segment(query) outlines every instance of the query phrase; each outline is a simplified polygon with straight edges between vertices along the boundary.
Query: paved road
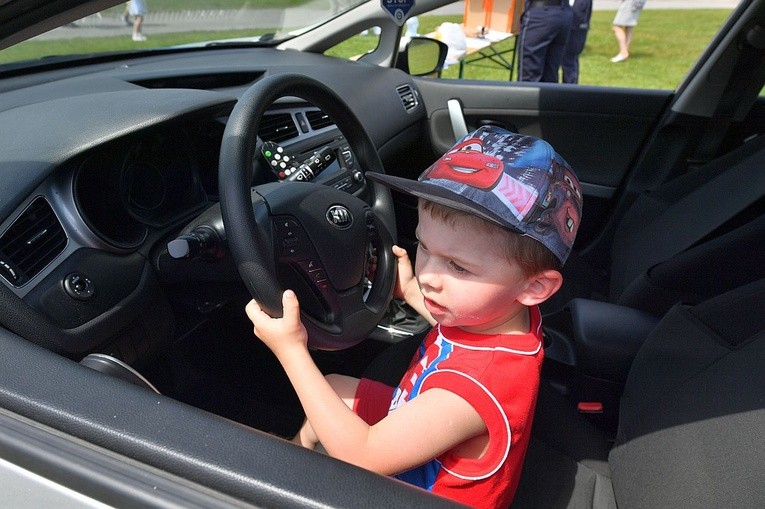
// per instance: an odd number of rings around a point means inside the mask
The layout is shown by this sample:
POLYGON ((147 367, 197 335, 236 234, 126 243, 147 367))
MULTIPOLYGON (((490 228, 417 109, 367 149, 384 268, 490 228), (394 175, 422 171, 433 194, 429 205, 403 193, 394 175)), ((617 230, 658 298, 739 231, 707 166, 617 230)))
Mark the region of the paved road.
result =
MULTIPOLYGON (((277 26, 307 26, 326 13, 323 11, 319 12, 308 9, 295 11, 293 19, 282 19, 283 11, 275 9, 242 9, 240 10, 204 10, 169 12, 149 12, 144 25, 144 31, 149 37, 153 33, 163 33, 194 30, 219 30, 246 29, 256 27, 267 28, 277 26)), ((61 39, 79 37, 90 37, 107 36, 124 34, 127 38, 130 34, 130 28, 118 17, 105 17, 91 16, 78 22, 75 27, 63 27, 37 37, 41 39, 61 39)), ((732 9, 738 4, 738 0, 647 0, 645 9, 687 9, 710 8, 732 9)), ((439 14, 464 14, 464 2, 460 1, 435 11, 439 14)), ((619 0, 594 0, 593 9, 598 10, 616 10, 619 0)))

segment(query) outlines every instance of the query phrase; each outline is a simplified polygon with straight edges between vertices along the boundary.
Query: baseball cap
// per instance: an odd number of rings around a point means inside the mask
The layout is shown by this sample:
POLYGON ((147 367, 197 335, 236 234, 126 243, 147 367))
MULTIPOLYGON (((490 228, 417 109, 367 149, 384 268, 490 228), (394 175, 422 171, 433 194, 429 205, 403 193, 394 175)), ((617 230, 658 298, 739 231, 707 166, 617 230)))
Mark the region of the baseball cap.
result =
POLYGON ((581 187, 575 174, 566 161, 545 141, 534 137, 510 132, 495 126, 484 126, 466 135, 415 180, 372 172, 365 174, 369 179, 383 184, 395 190, 470 213, 522 235, 535 239, 546 246, 563 264, 570 253, 581 218, 582 198, 581 187))

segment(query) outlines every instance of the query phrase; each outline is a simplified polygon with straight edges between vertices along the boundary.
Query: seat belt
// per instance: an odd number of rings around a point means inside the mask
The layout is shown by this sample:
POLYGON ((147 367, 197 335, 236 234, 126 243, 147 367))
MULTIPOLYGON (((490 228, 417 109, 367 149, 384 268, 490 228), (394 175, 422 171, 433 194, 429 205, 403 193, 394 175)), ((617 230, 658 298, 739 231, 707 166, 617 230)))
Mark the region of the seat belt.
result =
POLYGON ((765 150, 758 149, 728 170, 718 175, 665 210, 655 218, 654 223, 662 223, 662 228, 646 228, 636 233, 632 245, 646 246, 646 251, 640 255, 646 263, 643 269, 651 267, 689 248, 739 213, 765 196, 765 171, 763 171, 763 156, 765 150))
POLYGON ((743 100, 753 102, 758 96, 762 86, 761 81, 751 78, 760 74, 765 66, 765 29, 759 24, 749 30, 741 48, 741 52, 731 73, 733 77, 728 83, 723 92, 719 103, 708 123, 708 127, 700 140, 693 158, 688 161, 694 166, 700 166, 715 158, 730 125, 741 107, 743 100))

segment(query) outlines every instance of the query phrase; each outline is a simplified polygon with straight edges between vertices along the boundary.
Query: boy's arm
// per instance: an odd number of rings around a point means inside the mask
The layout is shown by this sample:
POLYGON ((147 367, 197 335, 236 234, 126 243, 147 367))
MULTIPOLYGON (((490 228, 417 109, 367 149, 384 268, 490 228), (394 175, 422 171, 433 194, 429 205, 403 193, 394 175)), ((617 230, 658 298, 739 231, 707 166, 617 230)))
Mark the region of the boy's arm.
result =
POLYGON ((393 245, 392 250, 397 259, 397 278, 393 296, 403 300, 418 313, 422 316, 433 326, 437 323, 428 310, 424 307, 424 298, 415 277, 411 262, 406 249, 393 245))
POLYGON ((374 426, 370 426, 353 412, 333 390, 313 361, 307 348, 307 334, 300 321, 298 301, 293 292, 287 291, 283 297, 284 315, 282 319, 273 319, 261 310, 254 300, 247 305, 247 313, 253 323, 256 333, 273 352, 284 368, 300 400, 309 422, 326 451, 333 457, 385 475, 401 472, 424 463, 470 438, 485 433, 485 425, 476 410, 462 398, 446 390, 432 389, 400 407, 374 426))

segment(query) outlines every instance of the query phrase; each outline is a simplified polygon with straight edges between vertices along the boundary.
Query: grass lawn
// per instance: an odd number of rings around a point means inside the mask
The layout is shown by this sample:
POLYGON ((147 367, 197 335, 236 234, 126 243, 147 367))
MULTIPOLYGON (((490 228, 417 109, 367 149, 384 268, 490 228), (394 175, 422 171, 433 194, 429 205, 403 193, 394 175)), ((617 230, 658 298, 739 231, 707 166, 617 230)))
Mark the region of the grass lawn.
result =
MULTIPOLYGON (((726 9, 701 9, 697 10, 646 10, 642 12, 639 25, 635 29, 630 60, 616 64, 609 61, 618 51, 611 28, 615 11, 594 11, 585 49, 580 58, 580 84, 666 89, 675 89, 730 13, 726 9)), ((463 78, 483 80, 508 80, 510 72, 493 63, 486 60, 464 66, 463 78)), ((375 38, 371 36, 357 36, 331 51, 338 55, 351 55, 363 53, 375 45, 375 38)), ((419 18, 419 33, 433 32, 442 22, 461 22, 461 16, 424 16, 419 18)), ((460 67, 455 65, 445 70, 441 76, 447 78, 458 78, 460 67)), ((512 48, 516 39, 511 38, 495 46, 499 50, 512 48)))
MULTIPOLYGON (((609 59, 617 53, 617 46, 610 27, 615 11, 594 11, 586 46, 580 60, 580 84, 666 89, 675 89, 708 42, 727 17, 730 11, 723 9, 676 10, 649 10, 644 11, 636 28, 630 59, 614 65, 609 59)), ((35 40, 0 51, 0 63, 38 58, 42 56, 129 50, 137 48, 125 35, 118 37, 107 37, 50 41, 35 40)), ((201 9, 224 9, 266 7, 284 3, 301 4, 308 0, 153 0, 150 5, 150 12, 201 9)), ((154 34, 140 47, 147 48, 218 39, 257 35, 272 30, 262 29, 257 31, 198 32, 167 34, 154 34)), ((328 54, 344 58, 365 53, 376 45, 377 37, 373 35, 358 35, 331 49, 328 54)), ((473 79, 506 81, 509 77, 509 71, 485 60, 465 66, 464 79, 473 79)), ((443 22, 461 22, 462 15, 452 16, 420 16, 419 29, 420 34, 432 32, 443 22)), ((458 65, 444 70, 444 78, 458 78, 458 65)), ((498 49, 510 49, 515 42, 514 37, 497 45, 498 49)), ((112 8, 115 18, 123 9, 123 5, 112 8)))
POLYGON ((609 60, 619 52, 611 27, 614 13, 606 11, 595 11, 584 52, 580 58, 580 83, 585 84, 607 84, 611 86, 622 86, 664 89, 674 89, 682 80, 690 68, 730 14, 727 10, 714 9, 710 10, 646 10, 642 12, 639 25, 635 29, 630 58, 626 61, 615 64, 609 60))

